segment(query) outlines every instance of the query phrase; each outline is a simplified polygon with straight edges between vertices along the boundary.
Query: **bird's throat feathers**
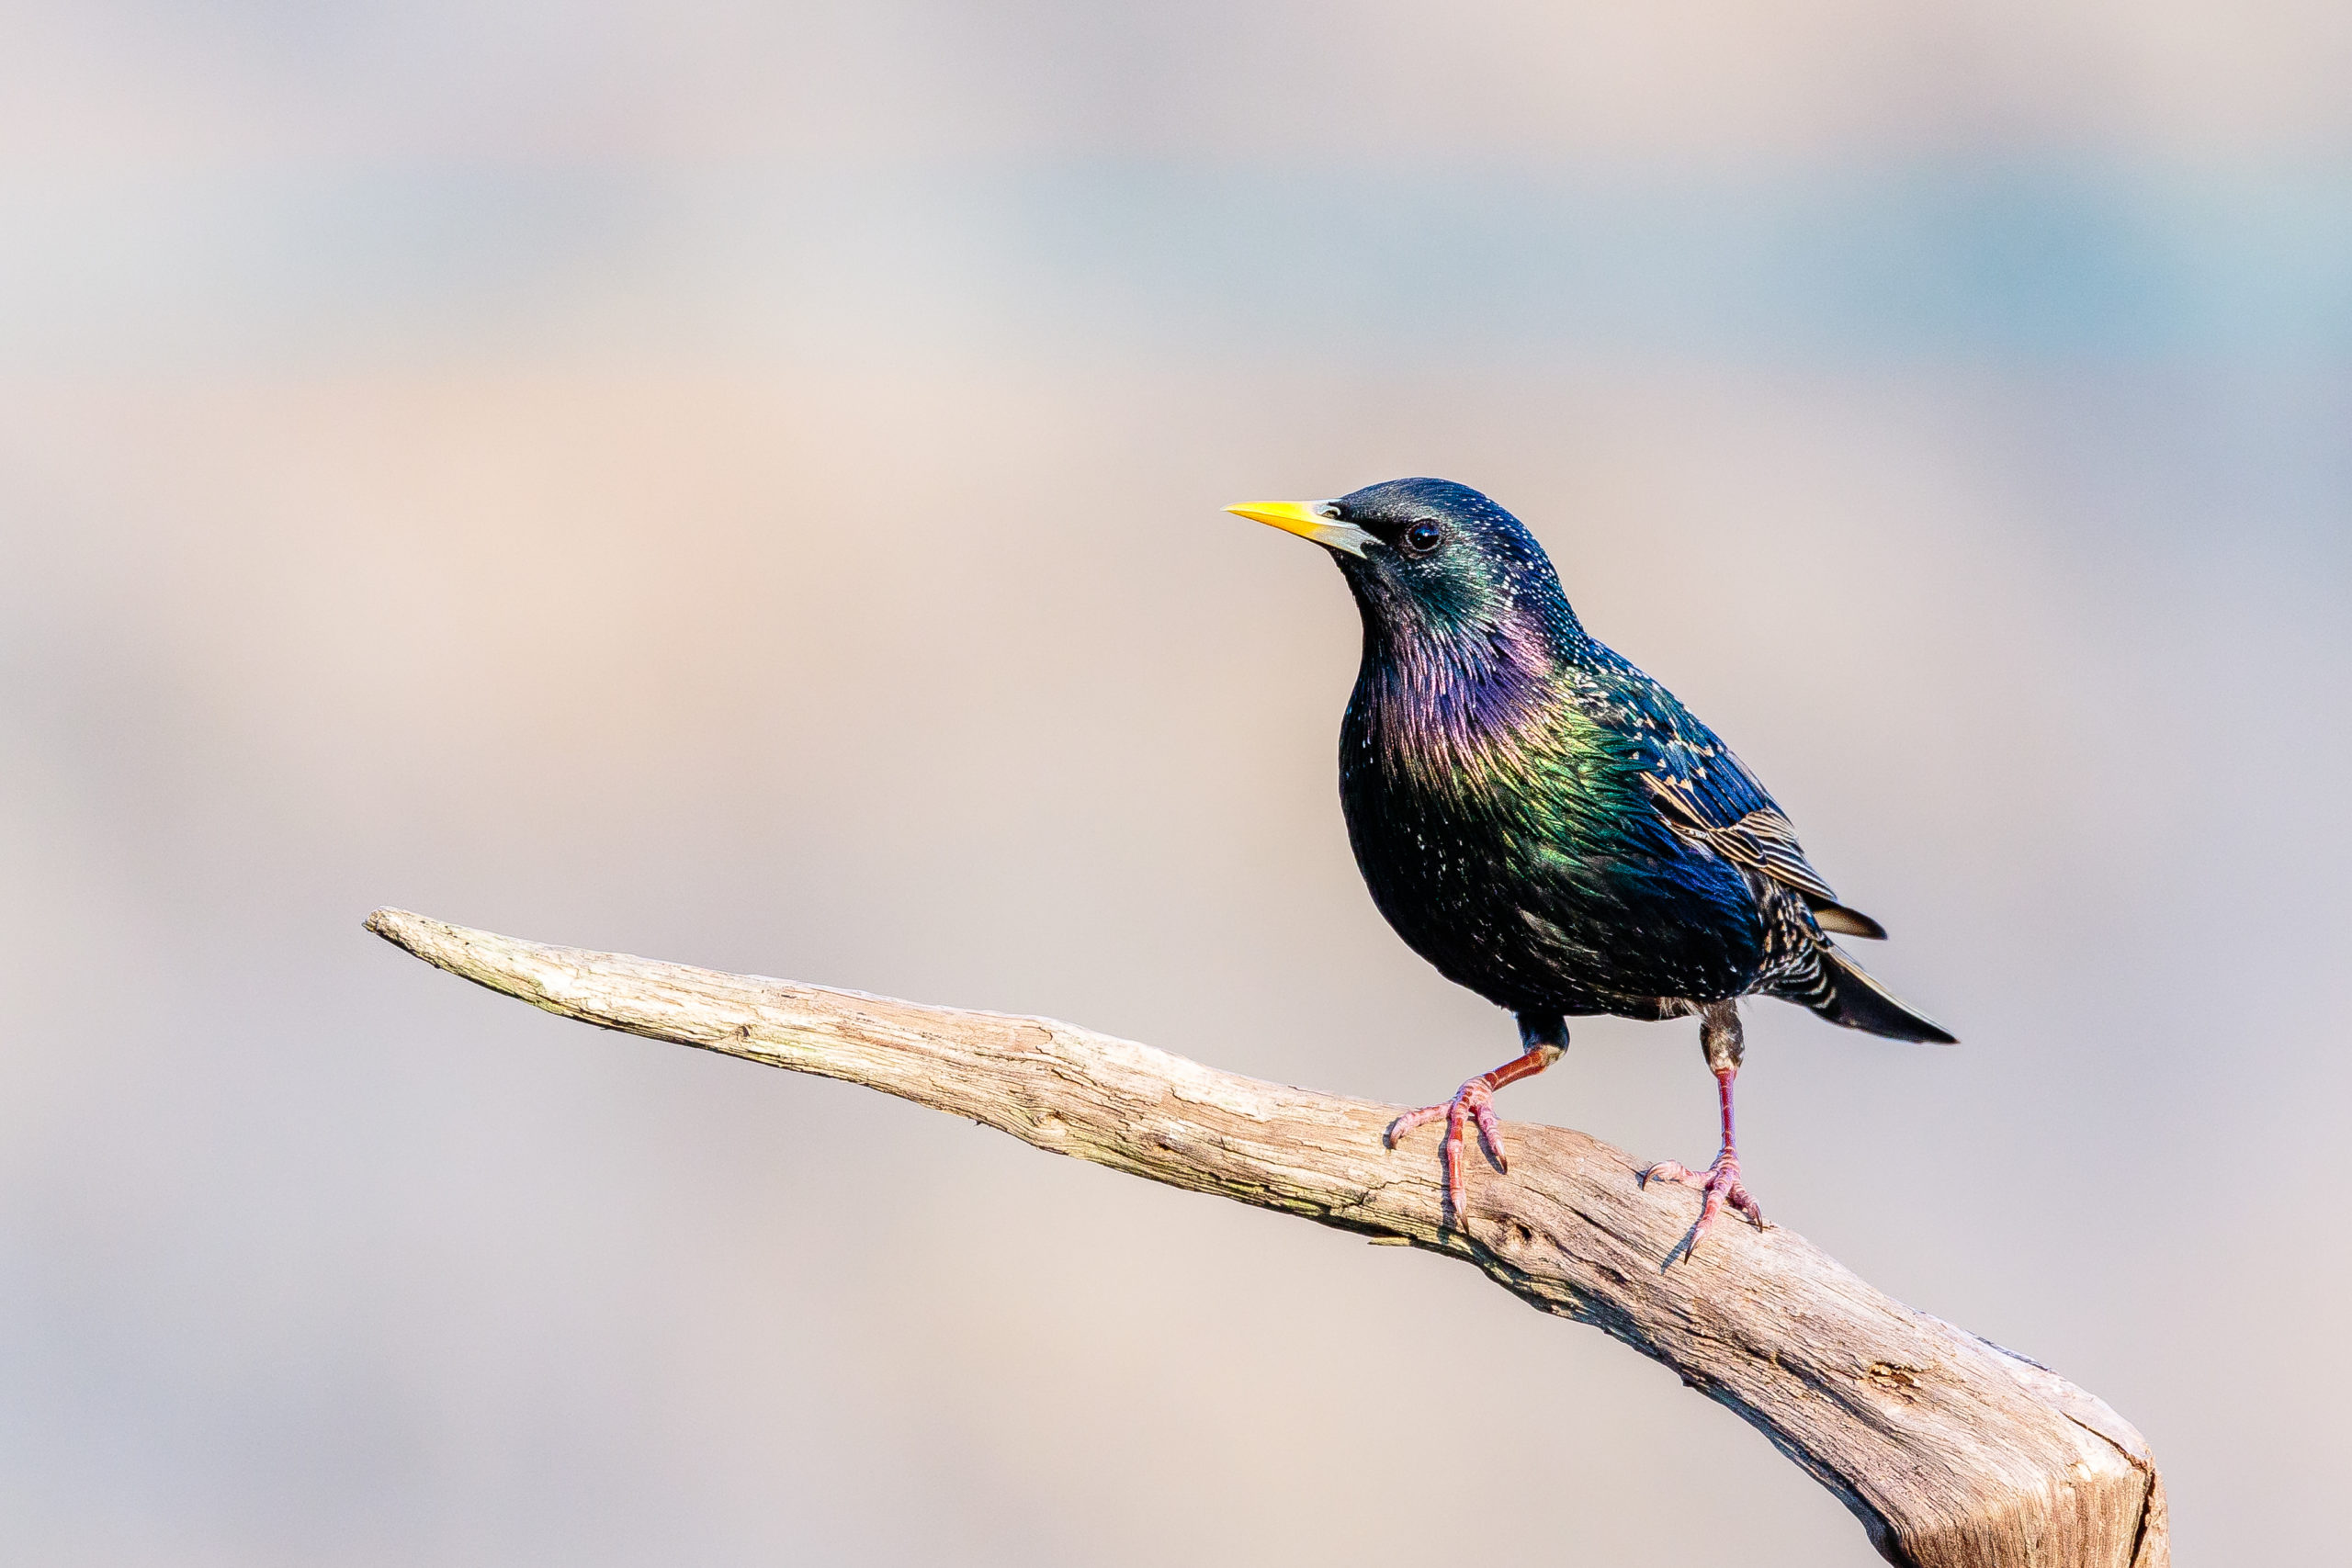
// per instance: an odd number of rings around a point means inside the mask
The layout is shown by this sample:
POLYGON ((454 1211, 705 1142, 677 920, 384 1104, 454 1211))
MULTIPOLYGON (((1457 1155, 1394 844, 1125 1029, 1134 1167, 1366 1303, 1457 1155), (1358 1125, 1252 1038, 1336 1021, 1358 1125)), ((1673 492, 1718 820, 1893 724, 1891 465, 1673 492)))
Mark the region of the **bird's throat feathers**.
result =
POLYGON ((1417 619, 1402 624, 1367 615, 1363 657, 1353 704, 1366 745, 1385 769, 1418 776, 1423 783, 1462 787, 1509 771, 1557 724, 1561 709, 1556 697, 1561 664, 1556 628, 1545 624, 1547 617, 1516 608, 1490 625, 1473 619, 1441 625, 1417 619))
POLYGON ((1411 788, 1453 797, 1482 796, 1525 776, 1527 768, 1584 750, 1589 727, 1573 695, 1576 675, 1593 649, 1541 547, 1510 513, 1479 493, 1444 481, 1416 479, 1369 487, 1338 502, 1380 542, 1359 555, 1333 555, 1357 603, 1363 626, 1363 661, 1349 716, 1350 753, 1411 788))

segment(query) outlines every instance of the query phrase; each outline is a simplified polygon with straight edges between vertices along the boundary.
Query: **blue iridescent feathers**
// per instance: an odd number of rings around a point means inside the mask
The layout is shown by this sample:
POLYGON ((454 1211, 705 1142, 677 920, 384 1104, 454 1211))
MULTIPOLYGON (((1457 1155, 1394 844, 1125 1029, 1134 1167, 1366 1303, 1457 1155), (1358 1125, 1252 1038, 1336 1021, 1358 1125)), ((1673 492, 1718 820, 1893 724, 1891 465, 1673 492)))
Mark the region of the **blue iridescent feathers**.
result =
POLYGON ((1342 729, 1341 791, 1351 843, 1377 906, 1408 942, 1450 978, 1528 1018, 1599 1013, 1657 1020, 1749 994, 1781 996, 1843 1025, 1902 1040, 1951 1041, 1941 1027, 1887 994, 1835 945, 1830 933, 1883 937, 1875 921, 1844 906, 1805 858, 1789 820, 1740 761, 1666 689, 1585 632, 1542 548, 1511 514, 1466 486, 1425 479, 1391 481, 1322 504, 1318 515, 1370 536, 1361 551, 1332 550, 1363 614, 1363 658, 1342 729))

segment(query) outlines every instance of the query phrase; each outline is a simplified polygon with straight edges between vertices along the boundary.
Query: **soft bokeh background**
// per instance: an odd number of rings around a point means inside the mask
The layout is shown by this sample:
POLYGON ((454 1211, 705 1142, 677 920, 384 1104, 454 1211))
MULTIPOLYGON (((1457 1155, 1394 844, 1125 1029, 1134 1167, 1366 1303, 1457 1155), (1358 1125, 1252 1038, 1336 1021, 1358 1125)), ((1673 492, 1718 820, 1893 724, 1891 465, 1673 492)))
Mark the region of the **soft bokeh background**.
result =
MULTIPOLYGON (((1216 509, 1430 472, 1485 487, 1534 525, 1592 626, 1682 693, 1770 782, 1835 884, 1897 932, 1872 966, 1966 1037, 1952 1052, 1875 1043, 1769 1005, 1752 1021, 1743 1149, 1765 1206, 1901 1297, 2052 1363, 2136 1420, 2165 1461, 2184 1561, 2319 1562, 2340 1550, 2348 1269, 2338 1193, 2351 1004, 2345 694, 2352 654, 2352 10, 2327 3, 1252 5, 31 5, 0 19, 0 1539, 42 1564, 1870 1562, 1852 1521, 1749 1428, 1600 1335, 1534 1315, 1467 1269, 1064 1163, 878 1096, 563 1024, 425 970, 360 932, 379 902, 543 938, 1088 1021, 1256 1075, 1419 1102, 1508 1053, 1508 1021, 1430 974, 1379 923, 1348 860, 1332 781, 1353 613, 1317 552, 1216 509)), ((1711 1151, 1713 1098, 1689 1029, 1596 1022, 1510 1110, 1686 1160, 1711 1151)))

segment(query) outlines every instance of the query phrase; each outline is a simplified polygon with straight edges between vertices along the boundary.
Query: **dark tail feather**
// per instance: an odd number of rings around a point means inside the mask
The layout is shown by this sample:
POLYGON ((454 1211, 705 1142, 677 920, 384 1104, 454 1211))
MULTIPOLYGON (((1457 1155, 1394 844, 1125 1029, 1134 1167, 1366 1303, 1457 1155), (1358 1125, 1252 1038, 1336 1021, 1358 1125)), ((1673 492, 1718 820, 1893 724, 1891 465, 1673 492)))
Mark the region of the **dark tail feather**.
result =
POLYGON ((1832 1022, 1883 1037, 1908 1042, 1955 1044, 1958 1039, 1930 1019, 1898 999, 1830 942, 1817 944, 1822 960, 1820 987, 1809 995, 1796 998, 1832 1022))

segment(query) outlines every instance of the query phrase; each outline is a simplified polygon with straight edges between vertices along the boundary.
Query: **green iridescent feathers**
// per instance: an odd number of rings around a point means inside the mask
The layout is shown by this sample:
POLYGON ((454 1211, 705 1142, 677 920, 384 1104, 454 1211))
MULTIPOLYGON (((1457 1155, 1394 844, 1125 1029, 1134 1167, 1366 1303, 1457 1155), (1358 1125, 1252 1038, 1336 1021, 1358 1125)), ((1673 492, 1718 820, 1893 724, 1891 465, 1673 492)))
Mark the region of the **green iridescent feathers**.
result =
POLYGON ((1328 504, 1373 540, 1361 556, 1335 555, 1363 615, 1364 657, 1343 730, 1342 786, 1351 840, 1375 900, 1408 942, 1451 977, 1519 1011, 1657 1016, 1747 994, 1781 995, 1849 1026, 1904 1039, 1949 1040, 1939 1026, 1895 1000, 1836 949, 1827 932, 1882 937, 1877 922, 1844 905, 1805 857, 1790 820, 1734 754, 1668 692, 1584 631, 1542 549, 1511 515, 1475 491, 1439 480, 1410 480, 1373 487, 1328 504))

